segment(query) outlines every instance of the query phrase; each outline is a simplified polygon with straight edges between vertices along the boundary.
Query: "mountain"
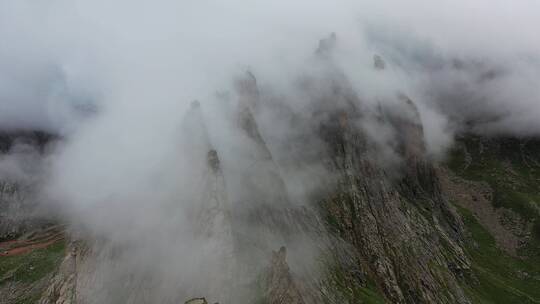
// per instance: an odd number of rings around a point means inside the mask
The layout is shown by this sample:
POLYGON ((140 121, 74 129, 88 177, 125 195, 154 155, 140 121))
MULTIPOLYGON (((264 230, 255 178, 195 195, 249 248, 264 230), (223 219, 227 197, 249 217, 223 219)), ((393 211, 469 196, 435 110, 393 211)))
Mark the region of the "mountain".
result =
MULTIPOLYGON (((79 228, 60 216, 52 216, 39 210, 40 182, 24 184, 14 176, 3 175, 0 184, 0 303, 252 303, 536 303, 540 302, 540 140, 532 138, 491 137, 465 132, 460 133, 445 161, 433 160, 427 152, 423 125, 415 101, 397 91, 392 108, 381 102, 377 108, 361 107, 363 102, 329 56, 337 36, 332 35, 320 42, 314 58, 332 75, 330 83, 321 91, 316 79, 305 79, 301 85, 316 107, 308 112, 297 112, 283 104, 266 104, 255 76, 250 71, 238 79, 236 87, 237 102, 229 104, 230 114, 244 145, 241 163, 231 170, 213 140, 202 113, 204 102, 193 102, 179 127, 189 131, 179 140, 190 163, 202 170, 193 173, 193 185, 201 185, 193 200, 198 202, 184 212, 197 257, 187 257, 155 247, 151 238, 143 248, 135 241, 115 242, 110 238, 79 228), (286 158, 273 152, 262 119, 265 106, 276 109, 300 129, 316 134, 317 150, 305 132, 296 133, 284 143, 292 153, 286 158), (287 171, 291 168, 313 168, 315 164, 325 172, 307 202, 297 202, 289 189, 287 171), (203 261, 187 274, 166 271, 170 264, 156 272, 152 265, 140 265, 139 254, 154 256, 155 265, 167 258, 203 261), (391 150, 375 136, 357 125, 366 122, 397 135, 391 150), (245 189, 239 193, 237 183, 245 189)), ((0 150, 4 160, 26 146, 39 168, 46 159, 47 147, 62 139, 36 132, 0 133, 0 150)), ((374 56, 374 69, 383 74, 387 65, 380 56, 374 56)), ((174 222, 162 225, 164 234, 181 223, 174 222)), ((169 209, 173 214, 178 209, 173 198, 169 209)))

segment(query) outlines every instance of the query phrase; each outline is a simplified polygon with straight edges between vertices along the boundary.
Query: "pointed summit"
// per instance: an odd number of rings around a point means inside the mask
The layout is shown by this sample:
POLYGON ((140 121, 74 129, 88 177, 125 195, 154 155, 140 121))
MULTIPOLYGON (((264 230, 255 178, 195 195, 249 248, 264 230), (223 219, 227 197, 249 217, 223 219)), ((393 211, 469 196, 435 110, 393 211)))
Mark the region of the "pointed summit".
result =
POLYGON ((376 54, 376 55, 373 56, 374 68, 377 70, 383 70, 386 68, 386 64, 384 60, 383 60, 381 56, 376 54))
POLYGON ((337 40, 337 36, 335 32, 332 32, 329 36, 320 40, 319 39, 319 44, 315 52, 317 55, 322 56, 329 56, 335 47, 337 40))

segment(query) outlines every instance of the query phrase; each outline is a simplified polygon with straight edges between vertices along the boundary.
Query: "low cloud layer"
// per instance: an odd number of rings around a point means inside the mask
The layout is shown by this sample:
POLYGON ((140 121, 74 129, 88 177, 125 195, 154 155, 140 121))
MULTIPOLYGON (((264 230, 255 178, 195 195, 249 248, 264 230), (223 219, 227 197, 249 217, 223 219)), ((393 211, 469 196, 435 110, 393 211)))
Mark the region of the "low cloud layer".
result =
MULTIPOLYGON (((309 64, 306 59, 317 41, 331 32, 339 33, 340 43, 336 57, 358 93, 369 99, 394 90, 403 90, 425 106, 460 124, 470 120, 481 121, 475 131, 536 135, 537 90, 540 42, 536 34, 539 4, 534 1, 507 2, 503 1, 445 1, 437 3, 416 0, 406 5, 376 1, 330 1, 255 3, 236 1, 225 4, 214 1, 200 3, 167 1, 152 3, 141 1, 91 2, 57 0, 45 3, 1 1, 0 36, 4 42, 0 50, 0 91, 1 123, 3 128, 40 128, 69 133, 84 120, 85 114, 99 108, 102 112, 137 113, 149 111, 182 112, 191 99, 207 99, 218 90, 228 89, 232 75, 243 69, 253 69, 260 81, 278 90, 309 64), (391 70, 383 77, 372 75, 371 58, 374 53, 381 54, 391 70)), ((426 121, 431 121, 430 112, 425 112, 426 121)))

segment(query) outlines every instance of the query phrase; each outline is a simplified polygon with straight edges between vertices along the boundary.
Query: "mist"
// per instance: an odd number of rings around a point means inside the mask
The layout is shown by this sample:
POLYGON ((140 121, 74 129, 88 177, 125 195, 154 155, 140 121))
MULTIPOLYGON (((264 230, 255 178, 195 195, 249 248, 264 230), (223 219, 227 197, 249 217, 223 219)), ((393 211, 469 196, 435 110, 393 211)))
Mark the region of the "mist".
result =
MULTIPOLYGON (((41 174, 45 207, 63 216, 75 232, 98 239, 95 277, 102 277, 103 286, 87 283, 88 292, 99 304, 129 297, 131 302, 174 302, 180 297, 219 296, 224 287, 215 274, 231 272, 220 268, 235 255, 229 230, 240 229, 250 237, 263 236, 275 251, 283 244, 246 223, 232 229, 225 219, 201 239, 196 218, 209 187, 226 188, 219 200, 234 209, 238 201, 261 205, 283 203, 286 207, 303 206, 332 182, 332 177, 318 158, 324 151, 313 120, 333 82, 343 83, 356 97, 356 107, 364 112, 375 112, 381 105, 401 115, 408 115, 400 108, 398 94, 406 94, 418 107, 429 155, 442 160, 457 134, 468 132, 486 135, 540 136, 540 40, 540 4, 535 1, 433 1, 416 0, 401 4, 390 1, 203 1, 80 1, 56 0, 44 2, 0 0, 0 128, 7 130, 43 130, 63 137, 46 155, 46 171, 41 174), (257 101, 251 110, 273 163, 269 166, 259 143, 237 125, 237 115, 245 97, 238 83, 248 75, 255 77, 257 101), (281 175, 288 199, 275 198, 281 186, 268 182, 265 171, 281 175), (206 162, 210 149, 218 152, 221 173, 212 173, 206 162), (332 50, 321 61, 316 51, 335 32, 332 50), (135 272, 141 279, 124 289, 109 282, 116 282, 135 272), (129 295, 139 282, 151 282, 158 287, 147 292, 129 295), (264 190, 246 188, 246 174, 255 171, 251 176, 264 190), (386 65, 383 71, 374 68, 374 55, 380 55, 386 65), (131 248, 122 251, 121 258, 115 258, 115 248, 131 248), (264 163, 253 170, 252 163, 264 163)), ((372 120, 357 123, 384 152, 380 155, 391 165, 400 161, 394 150, 397 134, 372 120)), ((308 237, 291 254, 305 254, 316 249, 308 237)), ((17 172, 26 160, 1 159, 17 172)), ((345 106, 337 102, 323 105, 332 109, 345 106)))

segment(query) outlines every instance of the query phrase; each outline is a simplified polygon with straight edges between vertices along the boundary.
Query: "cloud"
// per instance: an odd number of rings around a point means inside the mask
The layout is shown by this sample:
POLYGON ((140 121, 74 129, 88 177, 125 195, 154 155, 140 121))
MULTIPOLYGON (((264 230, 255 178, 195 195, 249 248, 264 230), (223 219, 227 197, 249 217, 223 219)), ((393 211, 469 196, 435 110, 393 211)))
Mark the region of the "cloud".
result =
MULTIPOLYGON (((129 244, 133 249, 119 268, 180 282, 203 280, 194 266, 204 264, 197 254, 205 247, 193 235, 192 208, 196 210, 204 178, 206 149, 187 140, 201 132, 182 126, 193 100, 199 99, 209 141, 221 157, 230 203, 252 195, 241 176, 252 167, 257 147, 238 125, 239 96, 234 82, 248 70, 255 75, 260 95, 259 109, 252 109, 260 131, 286 185, 292 206, 304 204, 332 178, 319 158, 327 152, 318 133, 318 122, 329 118, 319 112, 353 108, 372 118, 354 123, 378 145, 388 147, 386 158, 395 158, 396 130, 378 124, 375 118, 381 106, 400 112, 398 94, 405 94, 415 102, 423 124, 429 153, 440 157, 451 144, 455 133, 469 131, 485 134, 507 134, 517 136, 539 136, 540 41, 537 37, 539 3, 535 1, 438 1, 416 0, 400 3, 389 1, 316 0, 312 1, 198 1, 56 0, 44 2, 0 0, 0 107, 0 129, 40 129, 63 135, 63 142, 54 150, 47 188, 49 198, 60 203, 62 213, 115 246, 129 244), (314 54, 320 39, 336 32, 335 48, 323 61, 314 54), (383 72, 373 68, 373 54, 380 54, 387 64, 383 72)), ((167 290, 154 296, 163 299, 177 293, 176 286, 166 286, 167 290)), ((107 265, 98 267, 107 273, 107 265)))

